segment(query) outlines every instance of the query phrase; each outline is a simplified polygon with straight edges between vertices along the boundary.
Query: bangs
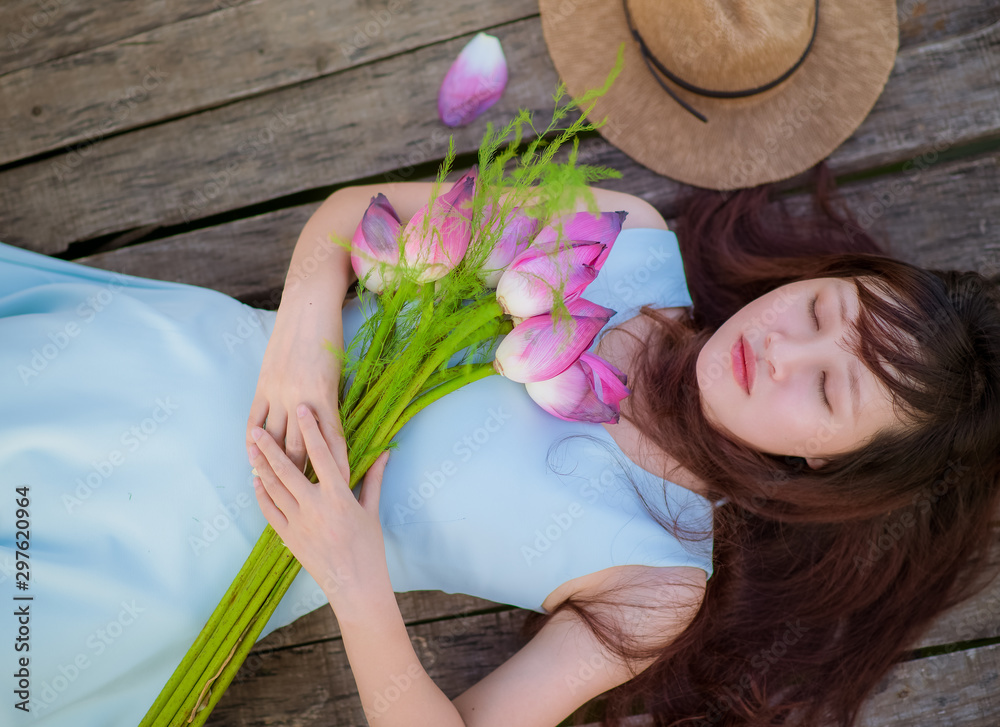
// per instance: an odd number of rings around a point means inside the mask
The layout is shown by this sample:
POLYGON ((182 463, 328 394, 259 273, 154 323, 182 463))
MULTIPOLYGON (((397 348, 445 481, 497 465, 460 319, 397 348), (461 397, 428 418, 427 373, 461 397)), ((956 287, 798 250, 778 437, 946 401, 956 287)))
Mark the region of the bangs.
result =
POLYGON ((882 276, 847 277, 857 290, 859 302, 859 314, 848 337, 849 348, 865 365, 891 395, 895 412, 901 420, 917 423, 931 419, 950 406, 949 402, 942 400, 953 387, 955 374, 966 368, 964 361, 973 353, 962 349, 961 341, 951 340, 958 325, 957 316, 946 298, 916 294, 904 280, 891 281, 882 276))

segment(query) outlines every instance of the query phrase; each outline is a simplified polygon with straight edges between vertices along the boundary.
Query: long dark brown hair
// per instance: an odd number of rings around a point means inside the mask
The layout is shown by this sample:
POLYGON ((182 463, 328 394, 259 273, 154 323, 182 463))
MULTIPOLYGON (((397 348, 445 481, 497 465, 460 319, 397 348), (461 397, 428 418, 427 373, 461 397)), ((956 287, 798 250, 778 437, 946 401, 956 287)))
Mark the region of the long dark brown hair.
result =
POLYGON ((559 610, 575 612, 610 651, 629 663, 656 658, 651 667, 606 694, 604 720, 610 726, 638 706, 660 725, 852 725, 865 697, 937 614, 984 586, 985 559, 1000 499, 1000 282, 974 272, 928 270, 891 258, 841 204, 823 163, 817 169, 814 214, 791 216, 770 185, 727 194, 698 190, 686 202, 675 225, 694 308, 688 320, 675 320, 646 307, 640 312, 657 324, 632 370, 632 391, 621 415, 708 487, 713 500, 724 498, 714 511, 714 573, 691 625, 668 645, 653 649, 631 642, 618 623, 593 606, 614 602, 614 591, 568 599, 550 614, 530 614, 522 634, 528 638, 559 610), (864 445, 813 470, 799 457, 781 457, 752 450, 714 430, 702 413, 695 374, 698 352, 716 329, 747 303, 786 283, 822 277, 846 277, 857 287, 861 310, 852 340, 855 352, 891 394, 904 428, 880 433, 864 445))

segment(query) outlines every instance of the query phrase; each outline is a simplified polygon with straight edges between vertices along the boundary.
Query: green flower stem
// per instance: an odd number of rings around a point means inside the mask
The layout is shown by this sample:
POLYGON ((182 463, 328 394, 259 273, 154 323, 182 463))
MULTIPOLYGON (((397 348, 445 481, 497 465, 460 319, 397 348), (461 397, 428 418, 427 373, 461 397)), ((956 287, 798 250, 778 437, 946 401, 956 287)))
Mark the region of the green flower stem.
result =
POLYGON ((291 554, 282 544, 276 533, 268 544, 270 551, 274 551, 277 556, 263 573, 251 583, 246 598, 232 607, 215 627, 204 658, 186 679, 181 683, 181 692, 184 696, 179 707, 190 715, 203 691, 206 683, 210 683, 229 656, 232 649, 233 637, 237 638, 244 633, 264 604, 287 567, 291 554))
MULTIPOLYGON (((389 297, 389 300, 385 302, 386 312, 381 319, 372 341, 366 352, 358 369, 359 376, 371 370, 375 360, 380 356, 386 341, 396 324, 396 317, 403 298, 397 295, 389 297)), ((355 405, 361 395, 362 385, 357 385, 357 377, 356 384, 351 386, 344 399, 343 406, 346 411, 350 411, 355 405)), ((372 382, 363 382, 369 386, 372 382)))
POLYGON ((494 320, 503 314, 495 298, 489 298, 472 306, 467 317, 446 340, 448 345, 441 345, 432 350, 400 396, 385 416, 368 417, 356 433, 355 442, 370 448, 365 442, 382 442, 387 441, 386 435, 406 407, 422 390, 425 382, 435 370, 450 358, 458 350, 486 337, 488 333, 495 335, 498 329, 499 321, 494 320), (375 431, 373 435, 369 435, 369 431, 374 425, 375 431))
MULTIPOLYGON (((199 638, 202 648, 198 659, 191 658, 186 678, 179 682, 176 695, 184 695, 163 714, 188 713, 184 721, 197 727, 204 722, 232 680, 301 566, 281 543, 278 535, 268 525, 252 552, 263 555, 263 560, 256 561, 246 579, 251 585, 264 572, 264 578, 251 598, 245 598, 242 603, 233 603, 217 618, 218 608, 199 638), (205 706, 190 720, 191 713, 199 702, 205 706), (224 636, 240 633, 235 645, 224 636), (215 638, 201 638, 210 631, 215 638), (205 690, 208 682, 211 691, 205 690)), ((435 375, 438 384, 424 391, 402 411, 397 422, 380 442, 352 470, 351 487, 355 485, 402 426, 419 411, 431 403, 467 384, 495 373, 491 363, 458 366, 435 375)), ((474 334, 487 327, 482 325, 474 334)), ((233 584, 241 581, 239 575, 233 584)), ((316 479, 313 472, 309 479, 316 479)))
MULTIPOLYGON (((399 356, 383 370, 374 382, 360 382, 356 378, 351 388, 353 389, 361 383, 366 389, 354 409, 341 407, 345 437, 353 441, 352 435, 363 418, 382 401, 385 390, 393 386, 395 382, 413 368, 410 352, 424 349, 424 339, 434 323, 433 316, 421 316, 419 324, 410 339, 405 352, 399 356)), ((431 286, 424 286, 425 291, 431 286)), ((392 321, 395 325, 395 315, 392 321)))
POLYGON ((503 322, 495 320, 495 316, 500 313, 499 305, 493 300, 481 303, 472 311, 479 312, 478 316, 471 316, 461 323, 444 339, 438 342, 432 351, 421 351, 423 358, 412 362, 407 359, 404 371, 408 373, 409 387, 392 399, 385 397, 364 419, 357 422, 350 434, 352 447, 367 451, 371 449, 374 433, 385 422, 393 422, 404 406, 423 390, 426 380, 458 351, 474 343, 496 335, 505 328, 503 322))
POLYGON ((440 370, 434 373, 425 381, 423 390, 421 391, 421 395, 426 392, 438 386, 448 382, 464 374, 472 364, 465 364, 440 370))
MULTIPOLYGON (((424 316, 405 353, 387 367, 374 386, 363 397, 356 408, 345 417, 344 433, 350 444, 359 444, 364 448, 368 440, 357 435, 367 421, 384 418, 388 409, 394 402, 384 395, 386 390, 397 385, 400 380, 413 379, 413 373, 425 360, 428 351, 423 339, 428 335, 426 330, 433 321, 433 317, 424 316)), ((475 315, 477 311, 488 310, 487 318, 498 318, 503 312, 492 295, 466 308, 461 309, 460 315, 453 316, 459 321, 452 326, 443 325, 438 320, 438 327, 451 331, 444 339, 435 342, 434 351, 446 354, 441 360, 442 364, 463 347, 461 337, 456 333, 470 325, 469 317, 475 315)))
POLYGON ((468 384, 496 373, 493 364, 489 363, 471 364, 454 367, 447 371, 457 371, 456 374, 432 388, 427 388, 408 406, 404 410, 390 431, 388 438, 390 441, 406 423, 417 413, 435 401, 452 392, 468 384))
MULTIPOLYGON (((210 697, 202 701, 207 705, 196 714, 191 724, 195 727, 199 727, 204 724, 232 681, 286 592, 301 569, 301 565, 288 550, 284 549, 282 556, 275 568, 280 574, 280 579, 270 590, 262 606, 250 620, 241 635, 234 652, 232 646, 227 654, 228 660, 211 686, 210 697)), ((279 539, 275 532, 274 539, 279 539)))
POLYGON ((256 578, 267 568, 272 556, 273 545, 266 537, 269 526, 253 548, 247 560, 190 648, 141 722, 140 727, 154 723, 161 713, 170 715, 177 711, 169 706, 179 703, 190 690, 190 686, 182 691, 182 686, 195 669, 195 664, 201 661, 209 650, 213 637, 220 638, 220 634, 212 627, 219 622, 225 613, 235 611, 246 598, 247 589, 252 588, 256 578))
POLYGON ((240 633, 247 624, 239 624, 239 618, 245 614, 244 621, 254 612, 253 603, 262 601, 280 574, 274 574, 274 569, 279 561, 283 551, 287 552, 276 533, 268 525, 257 544, 263 544, 259 557, 253 561, 248 559, 233 582, 240 584, 240 592, 231 601, 223 600, 209 619, 195 643, 202 643, 201 649, 190 649, 189 655, 194 654, 186 669, 183 661, 170 680, 176 682, 171 697, 160 714, 156 715, 147 714, 140 726, 169 724, 178 711, 191 708, 204 681, 217 670, 224 656, 220 658, 218 652, 233 631, 240 633), (212 672, 207 673, 214 661, 215 665, 212 672), (267 537, 269 529, 274 538, 267 537))
POLYGON ((398 432, 414 415, 433 402, 467 384, 496 373, 491 363, 473 364, 454 367, 448 371, 462 369, 459 373, 449 378, 435 387, 425 387, 424 391, 408 406, 403 410, 394 426, 380 439, 373 444, 361 458, 358 467, 351 467, 351 478, 349 486, 353 489, 398 432))

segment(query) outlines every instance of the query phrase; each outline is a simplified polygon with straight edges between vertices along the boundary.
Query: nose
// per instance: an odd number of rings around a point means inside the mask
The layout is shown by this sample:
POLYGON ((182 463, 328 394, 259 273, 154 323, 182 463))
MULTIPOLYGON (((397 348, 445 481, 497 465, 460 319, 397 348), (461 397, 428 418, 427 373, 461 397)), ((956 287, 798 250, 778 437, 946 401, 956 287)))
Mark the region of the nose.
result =
POLYGON ((783 380, 797 370, 820 366, 829 353, 827 349, 829 342, 822 336, 795 338, 788 337, 777 331, 773 331, 765 335, 763 357, 774 380, 783 380))

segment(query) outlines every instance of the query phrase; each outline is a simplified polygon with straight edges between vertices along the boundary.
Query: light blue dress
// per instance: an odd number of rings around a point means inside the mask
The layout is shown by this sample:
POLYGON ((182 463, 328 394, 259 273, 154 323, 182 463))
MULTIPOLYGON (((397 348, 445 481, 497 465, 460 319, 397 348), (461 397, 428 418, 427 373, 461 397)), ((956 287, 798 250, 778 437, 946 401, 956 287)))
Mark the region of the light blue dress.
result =
MULTIPOLYGON (((0 443, 0 643, 4 652, 0 724, 88 727, 132 727, 140 720, 220 599, 266 524, 254 498, 244 439, 246 420, 275 313, 251 308, 217 291, 106 272, 0 244, 0 388, 3 404, 0 443), (18 545, 27 542, 27 560, 17 555, 18 545)), ((601 424, 563 422, 538 408, 521 385, 493 375, 444 398, 417 415, 399 434, 385 473, 380 506, 390 577, 396 592, 429 589, 463 593, 539 611, 545 596, 566 580, 616 565, 692 565, 711 573, 711 536, 692 542, 679 542, 642 509, 628 483, 629 478, 685 527, 711 530, 711 503, 645 472, 624 458, 601 424)), ((625 230, 585 297, 619 311, 608 326, 634 315, 639 305, 690 306, 674 234, 651 230, 625 230)), ((265 634, 326 603, 317 584, 303 570, 265 629, 265 634)), ((364 315, 356 300, 344 307, 345 338, 353 338, 364 315)))

